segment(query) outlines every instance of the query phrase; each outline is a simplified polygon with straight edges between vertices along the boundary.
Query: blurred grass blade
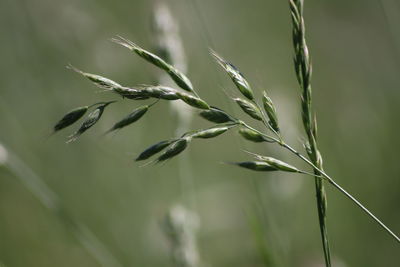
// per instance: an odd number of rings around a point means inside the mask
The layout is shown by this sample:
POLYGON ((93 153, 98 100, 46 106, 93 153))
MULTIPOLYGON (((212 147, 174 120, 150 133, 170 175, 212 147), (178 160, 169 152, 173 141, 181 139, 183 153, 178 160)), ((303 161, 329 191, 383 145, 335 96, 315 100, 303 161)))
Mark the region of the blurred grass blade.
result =
POLYGON ((73 233, 75 237, 93 258, 97 261, 100 266, 107 267, 112 266, 119 267, 123 266, 118 260, 87 226, 72 217, 63 207, 61 200, 55 192, 50 188, 47 185, 39 175, 38 175, 16 155, 7 148, 8 159, 4 167, 8 168, 10 171, 42 204, 45 207, 56 216, 57 216, 67 229, 73 233))

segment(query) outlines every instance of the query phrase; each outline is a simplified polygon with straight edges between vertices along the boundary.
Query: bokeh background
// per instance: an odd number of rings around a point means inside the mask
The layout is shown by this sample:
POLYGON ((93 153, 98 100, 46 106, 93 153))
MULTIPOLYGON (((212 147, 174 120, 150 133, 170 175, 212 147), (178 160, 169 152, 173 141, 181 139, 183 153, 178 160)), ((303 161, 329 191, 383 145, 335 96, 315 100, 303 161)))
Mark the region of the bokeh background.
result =
MULTIPOLYGON (((15 267, 79 266, 176 266, 171 259, 171 246, 160 226, 165 215, 175 204, 181 204, 196 213, 200 223, 196 233, 201 266, 324 266, 317 216, 313 178, 297 175, 256 173, 224 165, 219 162, 249 159, 243 149, 281 158, 303 168, 308 168, 294 157, 272 145, 254 145, 242 140, 234 131, 216 139, 193 142, 181 157, 162 165, 141 167, 133 162, 135 155, 151 144, 174 136, 177 120, 168 103, 158 105, 136 124, 113 135, 103 137, 102 133, 139 103, 126 100, 110 106, 100 122, 75 143, 65 145, 65 139, 75 128, 70 128, 50 138, 46 138, 53 124, 70 109, 108 99, 119 99, 113 94, 101 92, 89 82, 65 68, 69 62, 86 71, 103 75, 127 85, 150 84, 159 72, 141 59, 108 40, 118 33, 147 48, 152 48, 151 20, 154 2, 146 0, 1 0, 0 4, 1 38, 0 47, 0 141, 9 154, 1 149, 0 186, 0 265, 15 267)), ((307 0, 305 11, 308 41, 313 60, 314 107, 318 115, 320 149, 324 157, 326 170, 345 188, 358 198, 396 232, 400 234, 399 193, 400 186, 399 141, 400 87, 400 3, 395 0, 346 0, 328 1, 307 0)), ((292 65, 291 26, 287 1, 200 0, 193 6, 193 0, 165 1, 179 25, 188 63, 188 74, 201 96, 209 102, 246 119, 228 97, 237 95, 236 89, 207 53, 209 46, 239 66, 259 96, 262 90, 267 90, 276 103, 284 135, 300 151, 303 133, 300 121, 299 92, 292 65)), ((328 226, 335 266, 399 266, 399 245, 341 194, 328 186, 328 226)), ((192 130, 211 125, 197 117, 195 109, 192 130)))

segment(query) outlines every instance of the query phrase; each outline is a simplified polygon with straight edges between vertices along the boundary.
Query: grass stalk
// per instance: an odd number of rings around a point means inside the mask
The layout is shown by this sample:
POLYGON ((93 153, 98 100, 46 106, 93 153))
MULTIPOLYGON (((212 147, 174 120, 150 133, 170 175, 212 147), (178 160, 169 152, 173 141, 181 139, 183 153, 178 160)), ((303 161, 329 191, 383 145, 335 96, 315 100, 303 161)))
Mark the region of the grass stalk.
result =
MULTIPOLYGON (((312 93, 311 84, 312 68, 310 56, 305 37, 305 25, 303 16, 304 0, 289 0, 291 12, 293 28, 293 35, 294 55, 295 69, 298 81, 302 91, 301 97, 302 117, 303 125, 308 139, 307 148, 307 153, 314 166, 314 173, 317 175, 321 175, 320 169, 321 171, 323 168, 322 157, 317 145, 317 128, 315 114, 313 119, 312 102, 312 93)), ((315 178, 315 184, 319 222, 326 267, 331 267, 331 260, 328 234, 326 222, 327 213, 327 198, 323 182, 320 178, 315 178)))
POLYGON ((400 238, 388 227, 370 211, 363 205, 353 196, 342 187, 332 178, 323 170, 321 169, 310 160, 292 147, 286 143, 270 135, 265 134, 242 121, 240 121, 240 124, 247 128, 256 132, 266 137, 267 138, 271 139, 277 144, 289 151, 298 157, 319 173, 315 175, 315 179, 321 181, 325 180, 336 189, 342 193, 360 208, 377 223, 391 236, 398 242, 400 243, 400 238))

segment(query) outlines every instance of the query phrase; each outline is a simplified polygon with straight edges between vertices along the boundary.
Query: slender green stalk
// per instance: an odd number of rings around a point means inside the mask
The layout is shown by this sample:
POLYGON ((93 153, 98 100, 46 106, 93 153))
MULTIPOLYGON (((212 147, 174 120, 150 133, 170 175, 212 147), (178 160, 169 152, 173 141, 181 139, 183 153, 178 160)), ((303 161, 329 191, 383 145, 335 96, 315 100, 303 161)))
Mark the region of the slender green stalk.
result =
POLYGON ((292 153, 297 156, 313 168, 319 173, 314 175, 317 179, 321 181, 324 179, 347 197, 353 202, 360 208, 376 222, 389 234, 397 241, 400 243, 400 238, 389 228, 370 211, 363 205, 353 196, 344 189, 327 174, 309 159, 300 153, 292 147, 286 143, 272 136, 265 134, 242 121, 240 121, 240 124, 245 127, 260 134, 269 139, 272 139, 274 143, 275 143, 286 149, 292 153))
MULTIPOLYGON (((315 117, 313 119, 312 110, 312 94, 311 83, 312 67, 308 49, 305 37, 305 25, 303 16, 304 0, 289 0, 290 4, 291 14, 293 26, 293 36, 294 54, 295 70, 299 84, 302 90, 301 101, 303 125, 308 138, 307 151, 309 157, 312 162, 317 168, 314 168, 314 172, 317 176, 322 173, 318 170, 323 170, 322 157, 318 149, 316 140, 317 132, 317 127, 315 117)), ((315 183, 317 203, 318 215, 326 266, 331 266, 331 260, 328 235, 326 220, 327 216, 326 212, 327 208, 327 198, 322 179, 315 178, 315 183)))
POLYGON ((392 231, 381 221, 370 211, 364 206, 354 197, 344 189, 338 184, 327 174, 321 169, 320 169, 309 160, 294 149, 285 143, 282 143, 281 146, 287 149, 296 155, 315 169, 320 173, 320 175, 324 177, 328 182, 352 201, 359 207, 376 222, 387 232, 396 240, 400 243, 400 238, 392 231))

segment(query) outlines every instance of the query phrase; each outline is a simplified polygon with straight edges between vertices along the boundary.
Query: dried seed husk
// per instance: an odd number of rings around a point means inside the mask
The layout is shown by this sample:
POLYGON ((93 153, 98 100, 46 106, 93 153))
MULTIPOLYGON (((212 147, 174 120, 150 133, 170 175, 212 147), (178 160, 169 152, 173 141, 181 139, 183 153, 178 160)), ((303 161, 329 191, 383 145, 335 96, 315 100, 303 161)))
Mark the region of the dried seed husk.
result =
POLYGON ((280 160, 271 157, 259 156, 258 154, 257 158, 262 161, 265 162, 279 170, 287 172, 297 172, 295 173, 302 172, 293 166, 280 160))
POLYGON ((242 167, 248 169, 256 171, 277 171, 277 168, 265 162, 259 161, 246 161, 244 162, 228 162, 228 164, 230 164, 242 167))
POLYGON ((157 143, 149 147, 140 154, 135 160, 136 161, 146 160, 147 159, 156 154, 160 152, 167 147, 173 142, 176 140, 166 140, 157 143))
POLYGON ((164 161, 173 157, 179 154, 185 150, 190 140, 190 138, 182 138, 172 143, 164 153, 160 155, 161 156, 157 159, 157 163, 158 162, 164 161))
POLYGON ((224 126, 226 127, 215 127, 207 129, 197 131, 191 135, 194 138, 200 138, 204 139, 213 138, 218 136, 224 133, 231 127, 227 126, 224 126))
POLYGON ((88 115, 87 119, 82 123, 80 127, 74 134, 70 136, 70 139, 66 142, 72 142, 76 140, 77 138, 94 125, 99 121, 104 111, 104 110, 107 106, 116 101, 111 101, 103 104, 98 107, 88 115))
POLYGON ((246 100, 239 98, 234 98, 234 100, 241 108, 244 112, 253 118, 257 120, 262 121, 262 116, 260 110, 253 104, 246 100))
POLYGON ((210 109, 201 111, 199 114, 201 117, 211 122, 218 123, 223 123, 232 122, 236 121, 236 120, 222 110, 215 107, 210 107, 210 109))
POLYGON ((264 142, 269 141, 265 138, 259 133, 253 130, 246 128, 241 128, 239 131, 239 133, 241 136, 247 140, 258 143, 260 142, 264 142))
POLYGON ((224 59, 220 56, 214 51, 211 51, 211 53, 219 64, 220 65, 221 65, 230 77, 231 78, 233 82, 239 90, 247 99, 252 100, 254 99, 253 93, 251 88, 249 84, 242 74, 240 72, 235 66, 224 59))
POLYGON ((146 106, 142 106, 138 108, 133 111, 128 115, 121 120, 114 124, 114 126, 105 133, 108 133, 115 130, 120 129, 129 125, 137 121, 138 120, 148 111, 149 107, 147 104, 146 106))
POLYGON ((197 97, 181 92, 177 92, 177 94, 181 100, 188 104, 188 105, 192 106, 196 108, 203 109, 209 109, 210 107, 205 101, 197 97))
POLYGON ((79 107, 72 110, 63 116, 56 124, 53 128, 53 131, 54 133, 67 127, 73 124, 81 118, 87 111, 89 107, 87 106, 82 106, 84 107, 79 107))
POLYGON ((273 129, 277 132, 279 132, 278 119, 277 120, 276 110, 274 105, 270 97, 269 98, 265 91, 264 90, 263 94, 263 98, 262 99, 265 112, 266 112, 269 119, 269 122, 268 122, 273 129))
POLYGON ((71 65, 69 65, 66 67, 82 75, 87 78, 91 81, 98 87, 103 89, 112 90, 120 88, 124 87, 123 86, 112 80, 99 75, 88 73, 82 71, 76 68, 71 65))
POLYGON ((113 38, 112 41, 126 47, 137 54, 144 59, 149 62, 167 72, 168 74, 180 88, 193 93, 193 87, 190 80, 180 71, 173 66, 169 64, 162 59, 158 56, 140 47, 131 41, 119 36, 117 38, 113 38))

